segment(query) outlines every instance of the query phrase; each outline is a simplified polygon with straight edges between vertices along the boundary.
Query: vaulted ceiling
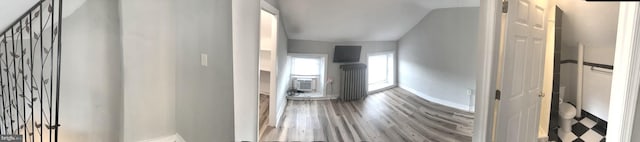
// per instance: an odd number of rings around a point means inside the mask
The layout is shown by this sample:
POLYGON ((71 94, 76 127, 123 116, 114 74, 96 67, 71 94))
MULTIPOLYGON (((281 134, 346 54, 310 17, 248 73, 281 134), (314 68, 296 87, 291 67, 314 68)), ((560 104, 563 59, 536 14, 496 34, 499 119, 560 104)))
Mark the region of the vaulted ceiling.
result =
POLYGON ((13 22, 23 14, 32 6, 39 0, 0 0, 0 30, 4 30, 13 22))
MULTIPOLYGON (((0 30, 4 30, 13 22, 25 13, 30 8, 36 4, 40 0, 0 0, 0 30)), ((87 0, 64 0, 63 4, 63 17, 66 17, 70 15, 83 4, 87 0)), ((45 1, 49 2, 50 0, 45 1)))
POLYGON ((286 32, 289 39, 313 40, 324 41, 393 41, 399 39, 419 22, 431 10, 440 8, 463 7, 478 7, 480 0, 278 0, 280 15, 283 19, 286 32))

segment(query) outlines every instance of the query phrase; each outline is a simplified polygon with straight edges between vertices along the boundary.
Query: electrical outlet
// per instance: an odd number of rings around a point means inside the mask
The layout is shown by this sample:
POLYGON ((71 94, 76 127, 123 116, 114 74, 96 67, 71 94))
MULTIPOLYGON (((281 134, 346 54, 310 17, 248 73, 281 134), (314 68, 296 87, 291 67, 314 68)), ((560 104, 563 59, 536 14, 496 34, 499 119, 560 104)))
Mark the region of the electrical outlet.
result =
POLYGON ((201 66, 205 66, 204 67, 208 66, 208 55, 203 53, 201 55, 201 66))
POLYGON ((474 95, 474 90, 472 89, 467 89, 467 95, 474 95))

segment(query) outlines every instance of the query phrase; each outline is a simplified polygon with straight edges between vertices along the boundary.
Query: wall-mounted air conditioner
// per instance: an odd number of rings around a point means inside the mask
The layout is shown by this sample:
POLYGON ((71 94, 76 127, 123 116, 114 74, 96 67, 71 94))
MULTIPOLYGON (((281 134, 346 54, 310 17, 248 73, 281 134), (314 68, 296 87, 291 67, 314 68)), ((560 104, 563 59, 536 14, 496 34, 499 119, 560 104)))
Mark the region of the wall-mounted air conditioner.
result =
POLYGON ((294 85, 294 86, 296 90, 305 91, 315 91, 316 89, 316 79, 312 78, 299 78, 295 80, 294 85))

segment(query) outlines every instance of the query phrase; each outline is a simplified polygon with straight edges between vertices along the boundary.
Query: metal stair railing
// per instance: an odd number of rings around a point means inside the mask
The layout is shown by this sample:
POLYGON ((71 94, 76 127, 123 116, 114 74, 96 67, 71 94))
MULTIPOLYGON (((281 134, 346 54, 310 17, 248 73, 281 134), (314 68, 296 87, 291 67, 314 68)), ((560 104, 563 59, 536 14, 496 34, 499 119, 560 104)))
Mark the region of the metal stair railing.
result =
POLYGON ((0 32, 0 110, 0 139, 15 139, 26 142, 33 142, 58 141, 58 131, 60 127, 59 119, 60 85, 60 73, 62 46, 61 40, 62 28, 62 0, 40 0, 5 29, 0 32))

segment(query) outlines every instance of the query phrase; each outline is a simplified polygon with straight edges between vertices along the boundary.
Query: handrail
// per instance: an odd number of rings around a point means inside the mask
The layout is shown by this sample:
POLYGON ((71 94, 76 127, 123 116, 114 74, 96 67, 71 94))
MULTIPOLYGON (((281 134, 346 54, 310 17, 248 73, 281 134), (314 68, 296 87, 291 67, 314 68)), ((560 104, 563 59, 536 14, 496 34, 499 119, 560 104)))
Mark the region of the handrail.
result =
MULTIPOLYGON (((606 69, 613 70, 614 66, 613 65, 609 65, 605 64, 595 63, 584 61, 583 65, 594 67, 606 69)), ((575 60, 563 60, 559 62, 561 63, 559 64, 568 63, 577 63, 577 61, 575 60)))
POLYGON ((60 124, 59 117, 60 88, 62 41, 62 0, 40 0, 27 11, 23 14, 0 33, 0 135, 4 136, 19 138, 24 141, 28 141, 32 142, 39 141, 57 142, 60 124), (43 17, 47 17, 46 21, 43 17))

